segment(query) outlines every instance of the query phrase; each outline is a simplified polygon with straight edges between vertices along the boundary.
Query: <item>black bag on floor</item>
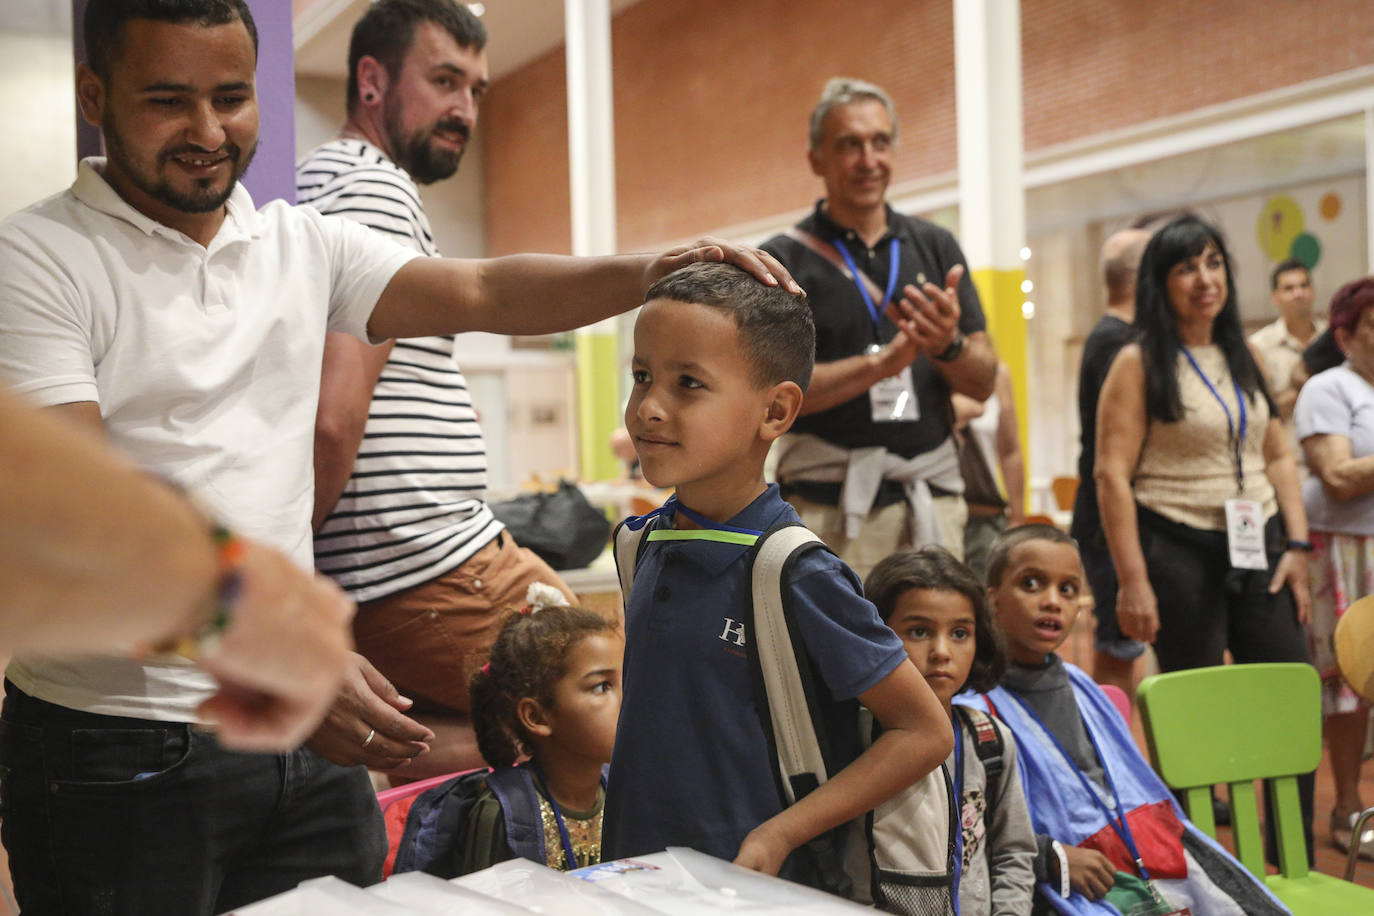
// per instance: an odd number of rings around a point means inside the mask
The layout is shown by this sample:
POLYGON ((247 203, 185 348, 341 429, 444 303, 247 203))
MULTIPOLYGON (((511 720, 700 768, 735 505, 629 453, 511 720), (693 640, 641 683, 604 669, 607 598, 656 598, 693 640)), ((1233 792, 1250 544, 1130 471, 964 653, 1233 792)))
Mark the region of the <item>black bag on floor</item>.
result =
POLYGON ((560 480, 557 491, 525 494, 508 501, 490 504, 493 514, 505 524, 515 541, 521 546, 531 549, 555 570, 583 569, 599 556, 608 542, 611 526, 604 513, 592 506, 577 486, 566 480, 560 480))

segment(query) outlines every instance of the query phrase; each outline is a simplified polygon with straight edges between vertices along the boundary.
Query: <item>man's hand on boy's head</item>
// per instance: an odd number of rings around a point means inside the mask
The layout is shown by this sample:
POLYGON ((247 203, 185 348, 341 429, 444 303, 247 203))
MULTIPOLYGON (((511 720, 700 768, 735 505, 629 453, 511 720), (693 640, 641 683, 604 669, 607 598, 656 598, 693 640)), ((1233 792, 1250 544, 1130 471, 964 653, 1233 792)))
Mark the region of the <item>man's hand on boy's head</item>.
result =
POLYGON ((965 271, 963 264, 957 264, 948 272, 943 289, 931 282, 924 283, 921 288, 909 284, 903 288, 901 300, 894 303, 888 312, 893 321, 914 339, 921 351, 931 355, 943 353, 959 336, 958 324, 961 313, 957 290, 965 271))
POLYGON ((1098 900, 1105 896, 1115 883, 1115 867, 1107 857, 1097 850, 1062 844, 1065 855, 1069 865, 1069 880, 1071 888, 1091 900, 1098 900))
POLYGON ((645 289, 661 278, 677 270, 697 262, 726 262, 741 267, 768 285, 780 285, 794 294, 800 294, 802 290, 785 266, 770 254, 756 247, 707 236, 695 242, 665 251, 652 261, 645 272, 645 289))

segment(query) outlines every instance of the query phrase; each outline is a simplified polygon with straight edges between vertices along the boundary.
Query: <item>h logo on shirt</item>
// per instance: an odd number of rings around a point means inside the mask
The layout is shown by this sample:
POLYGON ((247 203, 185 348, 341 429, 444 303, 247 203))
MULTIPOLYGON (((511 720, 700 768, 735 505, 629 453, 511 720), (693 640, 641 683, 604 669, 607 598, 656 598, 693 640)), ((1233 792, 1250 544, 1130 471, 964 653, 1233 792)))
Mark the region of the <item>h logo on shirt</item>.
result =
POLYGON ((730 642, 737 646, 743 647, 746 643, 745 626, 743 622, 738 622, 730 618, 724 618, 724 627, 718 638, 723 641, 730 642))

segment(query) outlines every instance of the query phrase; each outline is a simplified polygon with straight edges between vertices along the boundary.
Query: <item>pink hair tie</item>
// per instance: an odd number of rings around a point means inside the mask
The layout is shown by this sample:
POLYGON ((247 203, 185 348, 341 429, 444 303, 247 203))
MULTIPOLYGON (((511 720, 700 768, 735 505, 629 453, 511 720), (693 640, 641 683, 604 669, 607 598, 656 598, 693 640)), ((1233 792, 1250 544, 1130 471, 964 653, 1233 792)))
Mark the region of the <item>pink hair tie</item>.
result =
POLYGON ((483 676, 490 676, 491 672, 491 666, 490 662, 484 664, 480 670, 483 676))

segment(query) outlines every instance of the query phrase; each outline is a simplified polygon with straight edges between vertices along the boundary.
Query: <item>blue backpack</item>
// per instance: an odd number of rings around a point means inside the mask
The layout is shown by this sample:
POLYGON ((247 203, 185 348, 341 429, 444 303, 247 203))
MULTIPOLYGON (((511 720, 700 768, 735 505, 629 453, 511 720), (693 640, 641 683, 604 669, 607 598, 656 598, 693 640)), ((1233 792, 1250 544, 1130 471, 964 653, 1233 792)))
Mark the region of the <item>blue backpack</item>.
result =
MULTIPOLYGON (((494 770, 463 773, 428 789, 416 798, 406 817, 404 831, 398 847, 393 873, 420 871, 445 879, 459 877, 468 819, 479 797, 489 788, 501 804, 508 846, 515 855, 542 864, 546 864, 538 791, 528 767, 516 766, 494 770)), ((490 838, 479 837, 476 841, 490 844, 490 838)))

